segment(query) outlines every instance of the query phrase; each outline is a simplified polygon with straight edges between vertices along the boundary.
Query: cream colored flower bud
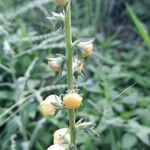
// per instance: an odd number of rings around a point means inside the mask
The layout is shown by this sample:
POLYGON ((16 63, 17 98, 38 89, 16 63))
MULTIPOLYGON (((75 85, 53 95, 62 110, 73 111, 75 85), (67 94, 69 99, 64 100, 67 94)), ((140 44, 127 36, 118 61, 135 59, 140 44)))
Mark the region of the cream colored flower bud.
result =
POLYGON ((92 55, 93 53, 93 47, 94 47, 92 42, 82 42, 79 44, 80 50, 81 48, 81 53, 82 57, 88 57, 92 55))
POLYGON ((40 102, 40 105, 41 111, 43 115, 43 116, 47 117, 48 116, 54 116, 56 112, 56 106, 54 106, 54 104, 58 104, 58 106, 61 102, 60 98, 58 96, 54 95, 51 95, 47 97, 44 101, 40 102))
POLYGON ((48 64, 51 69, 56 72, 58 72, 62 70, 64 62, 64 59, 62 55, 61 56, 54 58, 47 58, 48 60, 48 64))
POLYGON ((60 129, 56 131, 55 130, 54 137, 54 144, 64 144, 69 143, 70 139, 69 129, 67 128, 63 128, 61 129, 60 129))
POLYGON ((70 93, 66 95, 63 97, 64 104, 66 108, 71 109, 76 109, 80 107, 82 103, 83 98, 81 98, 83 97, 76 93, 70 93))
POLYGON ((49 146, 47 150, 65 150, 65 148, 61 145, 57 144, 53 144, 55 145, 51 145, 50 148, 49 146))
POLYGON ((61 69, 61 65, 58 61, 52 60, 54 61, 48 61, 48 64, 51 69, 56 72, 59 72, 61 69))
POLYGON ((59 6, 66 6, 67 2, 69 2, 69 0, 55 0, 56 4, 59 6))

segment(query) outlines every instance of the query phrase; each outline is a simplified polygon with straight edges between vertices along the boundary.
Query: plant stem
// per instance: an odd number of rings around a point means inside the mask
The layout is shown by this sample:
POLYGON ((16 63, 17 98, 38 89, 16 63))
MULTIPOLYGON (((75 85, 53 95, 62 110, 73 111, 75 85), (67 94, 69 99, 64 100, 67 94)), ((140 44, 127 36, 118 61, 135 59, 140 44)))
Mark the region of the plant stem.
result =
MULTIPOLYGON (((69 1, 66 7, 65 20, 65 33, 66 49, 66 55, 67 71, 67 78, 68 90, 73 90, 74 88, 73 73, 72 62, 73 52, 72 45, 72 41, 71 24, 71 10, 70 1, 69 1)), ((70 134, 71 141, 70 145, 70 149, 72 150, 76 150, 77 149, 76 146, 76 137, 75 120, 75 110, 68 110, 69 118, 70 134)))

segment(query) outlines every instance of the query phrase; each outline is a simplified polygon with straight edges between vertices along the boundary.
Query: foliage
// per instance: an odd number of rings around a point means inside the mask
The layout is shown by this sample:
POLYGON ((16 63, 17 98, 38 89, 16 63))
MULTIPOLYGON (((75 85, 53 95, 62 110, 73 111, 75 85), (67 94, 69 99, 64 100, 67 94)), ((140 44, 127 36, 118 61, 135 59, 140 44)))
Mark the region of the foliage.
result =
MULTIPOLYGON (((131 150, 135 149, 146 150, 150 149, 150 116, 150 102, 149 98, 150 82, 150 56, 148 43, 145 39, 145 31, 150 33, 149 8, 150 4, 150 0, 133 0, 132 2, 129 0, 97 0, 93 1, 89 0, 72 0, 73 39, 84 37, 93 37, 95 44, 95 53, 86 63, 88 64, 84 70, 84 74, 86 78, 79 78, 77 86, 84 91, 84 107, 77 111, 78 116, 77 121, 82 117, 86 121, 90 120, 95 123, 95 131, 100 134, 100 137, 94 136, 94 137, 84 133, 78 134, 78 148, 82 150, 99 149, 106 150, 110 149, 115 150, 131 150), (142 23, 147 27, 147 31, 143 27, 142 23), (130 7, 126 8, 125 1, 130 7)), ((45 150, 52 141, 52 136, 55 130, 61 128, 66 127, 68 123, 68 118, 63 118, 68 112, 58 113, 55 118, 43 118, 39 109, 39 102, 47 96, 54 93, 65 93, 67 87, 66 82, 66 77, 62 72, 62 77, 58 76, 50 70, 46 63, 45 57, 49 56, 53 57, 56 52, 64 54, 65 43, 64 42, 64 35, 57 25, 53 24, 51 25, 48 18, 55 10, 60 10, 55 5, 52 0, 29 1, 14 0, 16 1, 5 0, 1 0, 0 5, 0 97, 0 150, 15 149, 32 149, 45 150)))

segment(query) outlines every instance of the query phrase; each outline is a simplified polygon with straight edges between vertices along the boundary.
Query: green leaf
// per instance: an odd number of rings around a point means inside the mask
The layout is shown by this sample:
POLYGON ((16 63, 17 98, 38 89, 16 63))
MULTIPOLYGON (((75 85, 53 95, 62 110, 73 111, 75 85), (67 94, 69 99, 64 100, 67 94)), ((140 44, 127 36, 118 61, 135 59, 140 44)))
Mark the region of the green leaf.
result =
POLYGON ((134 133, 143 143, 149 146, 150 146, 150 142, 149 138, 150 132, 150 128, 148 127, 144 127, 146 126, 141 125, 135 121, 131 121, 130 119, 129 124, 129 128, 128 128, 130 132, 134 133))
POLYGON ((149 34, 143 25, 134 12, 131 7, 127 4, 126 3, 127 10, 129 14, 137 29, 139 34, 144 41, 148 48, 150 48, 150 38, 149 34))
POLYGON ((12 91, 5 90, 1 90, 0 93, 0 99, 7 99, 11 100, 13 96, 13 95, 12 91))
POLYGON ((128 133, 126 133, 123 135, 122 142, 122 148, 125 149, 130 149, 136 144, 137 140, 136 136, 132 134, 128 133))

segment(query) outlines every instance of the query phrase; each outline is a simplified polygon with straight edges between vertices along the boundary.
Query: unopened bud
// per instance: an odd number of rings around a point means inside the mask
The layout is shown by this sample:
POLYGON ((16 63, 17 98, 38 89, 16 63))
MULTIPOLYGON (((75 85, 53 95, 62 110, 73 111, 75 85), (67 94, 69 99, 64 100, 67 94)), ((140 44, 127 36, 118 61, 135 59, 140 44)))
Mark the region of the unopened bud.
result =
POLYGON ((56 61, 48 61, 48 64, 53 71, 58 72, 62 69, 61 68, 60 64, 56 61))
POLYGON ((82 96, 76 93, 69 93, 63 97, 64 104, 66 108, 71 109, 76 109, 80 107, 82 103, 83 98, 82 97, 82 96))
POLYGON ((55 58, 48 58, 48 64, 51 69, 55 72, 58 72, 62 70, 63 63, 63 61, 64 63, 63 58, 59 57, 55 58))
POLYGON ((80 47, 82 57, 85 57, 83 58, 91 56, 93 53, 93 43, 91 42, 81 42, 79 45, 79 49, 80 47))
POLYGON ((57 144, 53 144, 55 145, 51 145, 50 148, 49 146, 47 150, 65 150, 65 147, 61 146, 63 145, 57 144))
POLYGON ((60 98, 58 96, 54 95, 51 95, 47 97, 44 101, 40 102, 40 105, 41 111, 43 115, 43 116, 47 117, 48 116, 54 116, 56 112, 57 108, 56 105, 59 105, 60 107, 61 102, 60 98))
POLYGON ((73 73, 80 74, 83 72, 83 62, 82 61, 77 59, 76 57, 73 62, 73 73))
POLYGON ((56 131, 55 130, 54 137, 54 144, 64 144, 69 143, 70 139, 69 129, 67 128, 63 128, 61 129, 60 129, 56 131))
POLYGON ((56 4, 59 6, 66 6, 67 2, 69 2, 69 0, 55 0, 56 4))

